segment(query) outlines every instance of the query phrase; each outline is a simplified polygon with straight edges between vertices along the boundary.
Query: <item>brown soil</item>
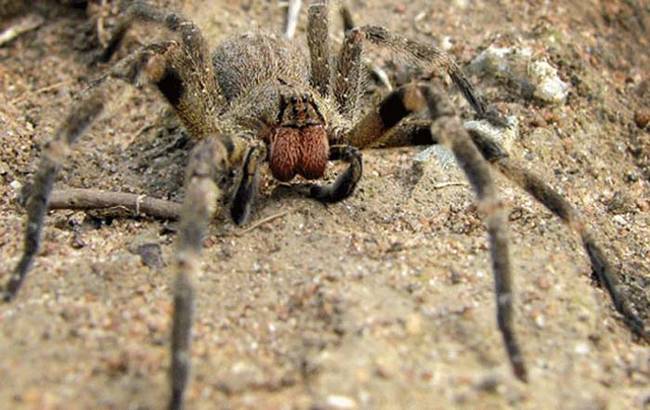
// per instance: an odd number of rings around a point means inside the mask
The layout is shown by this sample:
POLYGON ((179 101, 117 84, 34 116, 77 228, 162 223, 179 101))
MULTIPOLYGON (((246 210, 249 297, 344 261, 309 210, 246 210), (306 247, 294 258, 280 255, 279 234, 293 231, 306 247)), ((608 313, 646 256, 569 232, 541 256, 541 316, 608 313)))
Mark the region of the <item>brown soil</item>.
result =
MULTIPOLYGON (((512 376, 495 322, 493 286, 485 233, 468 186, 435 187, 443 181, 464 181, 459 170, 442 170, 434 160, 426 164, 419 179, 412 160, 419 148, 366 151, 365 176, 353 198, 325 207, 266 181, 251 222, 284 212, 283 216, 246 233, 223 217, 212 226, 206 241, 204 274, 199 278, 192 354, 193 372, 187 408, 368 408, 516 408, 619 409, 642 408, 650 403, 650 348, 625 328, 606 293, 593 281, 587 256, 569 229, 504 178, 496 178, 509 209, 516 292, 516 326, 530 372, 530 383, 522 384, 512 376)), ((350 2, 359 23, 375 23, 437 45, 449 36, 454 56, 466 64, 488 45, 527 46, 553 64, 572 88, 567 103, 553 107, 529 99, 505 80, 483 75, 473 79, 489 100, 520 121, 521 131, 511 154, 527 163, 575 203, 598 233, 646 324, 650 313, 650 136, 646 120, 650 106, 650 9, 640 1, 412 1, 367 0, 350 2)), ((48 217, 42 250, 16 302, 0 305, 0 407, 16 409, 162 409, 169 393, 167 378, 173 224, 140 217, 116 217, 106 213, 58 211, 48 217), (134 249, 150 243, 161 245, 163 266, 147 267, 134 249)), ((46 18, 42 25, 0 48, 0 204, 0 283, 4 283, 20 254, 24 221, 17 196, 35 170, 40 149, 72 104, 74 95, 101 70, 89 66, 96 20, 68 5, 44 2, 32 11, 46 18)), ((78 145, 56 186, 119 190, 178 200, 188 143, 156 93, 147 87, 138 92, 116 83, 112 93, 119 96, 107 115, 96 123, 78 145)), ((214 45, 232 32, 262 28, 279 31, 284 15, 276 2, 186 0, 181 9, 199 25, 214 45)), ((392 68, 387 52, 370 53, 381 64, 392 68)), ((135 31, 131 41, 148 41, 150 31, 135 31)), ((303 41, 306 16, 303 9, 297 36, 303 41)), ((0 24, 2 30, 17 21, 9 18, 0 24)), ((369 99, 382 90, 374 85, 369 99)), ((454 92, 456 102, 469 111, 454 92)))

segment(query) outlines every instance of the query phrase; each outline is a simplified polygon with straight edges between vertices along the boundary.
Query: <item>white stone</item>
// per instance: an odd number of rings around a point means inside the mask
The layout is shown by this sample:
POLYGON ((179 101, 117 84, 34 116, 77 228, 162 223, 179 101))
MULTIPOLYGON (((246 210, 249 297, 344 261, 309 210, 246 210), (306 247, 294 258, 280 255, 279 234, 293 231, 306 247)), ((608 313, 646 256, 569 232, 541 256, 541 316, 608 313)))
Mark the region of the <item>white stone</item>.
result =
POLYGON ((528 74, 532 83, 535 87, 534 96, 546 102, 556 104, 564 103, 568 94, 570 88, 568 83, 562 81, 558 76, 557 69, 552 66, 546 61, 532 61, 528 67, 528 74))
POLYGON ((16 191, 20 191, 21 187, 22 189, 22 185, 19 181, 15 180, 10 183, 10 187, 16 191))
POLYGON ((348 397, 339 395, 329 395, 326 400, 327 405, 333 408, 340 409, 353 409, 357 407, 356 402, 352 399, 348 397))

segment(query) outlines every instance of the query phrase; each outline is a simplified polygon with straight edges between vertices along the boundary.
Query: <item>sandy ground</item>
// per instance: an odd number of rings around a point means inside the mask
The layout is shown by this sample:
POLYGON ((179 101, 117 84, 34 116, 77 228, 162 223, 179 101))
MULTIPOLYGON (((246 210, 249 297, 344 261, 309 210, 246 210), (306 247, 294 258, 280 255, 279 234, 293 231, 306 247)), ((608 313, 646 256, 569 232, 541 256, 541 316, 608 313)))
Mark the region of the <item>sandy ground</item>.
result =
MULTIPOLYGON (((198 282, 192 377, 187 408, 316 409, 479 408, 641 409, 650 404, 650 347, 631 334, 593 279, 586 255, 570 230, 504 178, 496 177, 509 212, 516 291, 516 326, 530 372, 530 382, 524 385, 512 376, 495 322, 493 290, 485 232, 468 186, 439 184, 465 180, 455 167, 445 170, 433 159, 418 169, 412 160, 421 148, 366 151, 365 175, 355 195, 342 203, 325 207, 266 180, 251 223, 279 214, 277 218, 255 229, 238 228, 223 218, 214 223, 205 242, 205 270, 198 282)), ((450 52, 464 65, 489 46, 526 47, 558 68, 560 77, 572 85, 567 102, 554 106, 532 99, 505 79, 486 74, 472 76, 484 94, 503 111, 518 118, 521 132, 511 148, 513 156, 526 162, 581 209, 606 248, 641 316, 650 317, 650 135, 643 120, 650 109, 649 6, 641 1, 419 1, 399 3, 369 0, 350 2, 359 23, 376 23, 434 44, 451 44, 450 52)), ((122 217, 96 212, 55 211, 48 217, 43 248, 16 302, 0 306, 0 407, 10 409, 160 409, 167 400, 168 345, 174 224, 142 217, 122 217), (144 243, 162 252, 149 268, 135 250, 144 243)), ((102 70, 88 65, 98 24, 83 11, 43 1, 35 13, 45 18, 40 26, 0 48, 0 281, 4 283, 20 254, 24 213, 17 200, 21 187, 31 179, 41 148, 72 104, 74 95, 102 70)), ((119 96, 107 115, 95 124, 78 145, 56 186, 111 189, 179 200, 187 142, 155 92, 147 87, 137 92, 116 83, 113 94, 119 96)), ((261 28, 279 31, 284 13, 276 2, 191 0, 177 5, 203 29, 213 45, 232 32, 261 28)), ((392 57, 383 51, 368 55, 391 71, 392 57)), ((306 14, 303 9, 297 35, 303 42, 306 14)), ((148 41, 149 30, 133 34, 132 41, 148 41)), ((464 116, 470 110, 452 90, 464 116)), ((369 101, 383 90, 372 84, 369 101)), ((0 24, 3 30, 17 21, 9 18, 0 24)))

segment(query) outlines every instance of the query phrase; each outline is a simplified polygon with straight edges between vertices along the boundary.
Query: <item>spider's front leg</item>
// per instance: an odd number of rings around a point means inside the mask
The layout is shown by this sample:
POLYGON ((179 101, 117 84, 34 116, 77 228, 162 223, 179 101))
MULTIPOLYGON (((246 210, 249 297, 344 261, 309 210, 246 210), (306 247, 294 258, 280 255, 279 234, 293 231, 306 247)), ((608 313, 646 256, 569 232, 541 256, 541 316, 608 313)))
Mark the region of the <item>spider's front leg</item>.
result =
POLYGON ((439 137, 453 152, 477 195, 480 207, 485 213, 491 252, 497 299, 497 320, 514 373, 521 380, 527 380, 527 374, 522 355, 513 328, 511 274, 505 214, 497 198, 496 189, 491 176, 488 163, 462 126, 459 120, 448 107, 442 103, 441 97, 435 95, 429 86, 414 84, 407 84, 388 94, 380 103, 355 125, 347 136, 347 142, 360 148, 373 145, 384 138, 389 137, 403 119, 415 112, 420 111, 428 107, 432 121, 440 120, 445 135, 439 137))
MULTIPOLYGON (((535 174, 519 161, 511 157, 505 149, 496 141, 474 131, 469 131, 469 136, 483 158, 510 180, 527 192, 541 204, 558 217, 571 229, 578 234, 591 263, 592 269, 601 285, 609 294, 616 309, 622 316, 628 327, 636 334, 646 340, 650 340, 650 332, 644 321, 635 310, 629 298, 624 291, 618 273, 606 255, 589 224, 572 204, 543 178, 535 174)), ((444 135, 433 135, 431 131, 431 123, 416 122, 407 124, 403 127, 397 127, 377 144, 371 142, 370 146, 393 146, 431 144, 441 143, 444 135)), ((439 112, 431 115, 435 117, 443 113, 439 112)))
POLYGON ((502 204, 498 199, 496 186, 491 175, 489 162, 484 158, 480 150, 464 128, 459 118, 453 112, 440 94, 436 94, 430 86, 420 88, 426 102, 432 120, 436 120, 441 130, 440 142, 451 150, 474 190, 478 199, 479 208, 484 215, 484 219, 487 226, 495 287, 496 299, 497 321, 514 374, 522 381, 527 381, 527 372, 523 357, 513 329, 513 296, 510 257, 507 224, 507 215, 502 204))
POLYGON ((100 114, 104 106, 104 96, 100 89, 95 89, 81 99, 76 110, 72 110, 56 133, 52 141, 46 144, 39 167, 32 184, 30 195, 26 203, 27 213, 27 219, 23 253, 19 262, 10 277, 5 289, 0 294, 2 301, 9 302, 15 297, 32 265, 40 247, 43 226, 50 196, 57 174, 66 159, 71 147, 100 114))
MULTIPOLYGON (((233 139, 223 137, 209 138, 199 143, 192 152, 188 166, 185 186, 186 190, 181 213, 176 250, 174 296, 174 309, 172 325, 171 354, 171 397, 168 409, 175 410, 183 408, 184 396, 190 373, 190 348, 194 298, 194 280, 200 271, 201 255, 205 233, 212 219, 221 212, 222 199, 229 183, 233 162, 237 160, 232 154, 233 139)), ((246 156, 242 169, 243 174, 236 193, 232 213, 235 218, 241 218, 250 208, 255 191, 258 172, 257 168, 260 152, 255 148, 251 148, 246 156)))

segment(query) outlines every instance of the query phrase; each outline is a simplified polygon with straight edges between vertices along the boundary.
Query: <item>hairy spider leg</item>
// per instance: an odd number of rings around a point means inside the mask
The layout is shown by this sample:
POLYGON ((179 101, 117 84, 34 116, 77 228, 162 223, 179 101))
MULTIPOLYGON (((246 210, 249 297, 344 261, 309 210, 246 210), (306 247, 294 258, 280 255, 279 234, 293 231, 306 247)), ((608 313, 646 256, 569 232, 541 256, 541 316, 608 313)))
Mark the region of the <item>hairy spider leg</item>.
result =
POLYGON ((329 34, 329 11, 327 1, 315 1, 309 6, 308 13, 307 40, 310 54, 311 71, 310 80, 310 85, 325 97, 329 96, 331 92, 331 87, 330 80, 331 76, 330 63, 329 34))
POLYGON ((452 113, 441 94, 435 94, 431 86, 421 88, 424 95, 431 117, 436 118, 441 130, 441 143, 449 148, 453 153, 457 161, 477 195, 479 208, 484 215, 484 219, 487 226, 495 285, 497 320, 514 373, 520 380, 527 381, 527 373, 522 354, 513 329, 513 310, 512 305, 513 297, 510 256, 507 223, 507 215, 502 204, 498 199, 496 187, 490 172, 489 164, 484 158, 464 128, 458 116, 452 113))
POLYGON ((6 286, 2 293, 2 300, 7 303, 15 297, 33 263, 41 243, 43 226, 49 199, 57 174, 66 159, 71 147, 101 113, 104 106, 103 96, 99 89, 95 89, 82 99, 75 110, 71 111, 57 131, 51 141, 46 144, 39 166, 33 181, 30 194, 26 204, 27 216, 23 253, 6 286))
MULTIPOLYGON (((430 86, 415 84, 407 84, 396 89, 387 95, 378 105, 376 109, 372 110, 354 126, 348 137, 353 144, 363 147, 371 145, 393 129, 403 119, 412 114, 428 107, 431 119, 440 121, 443 131, 438 140, 451 149, 477 194, 480 209, 484 212, 489 236, 497 304, 497 320, 514 373, 520 380, 527 381, 527 374, 522 355, 513 327, 512 293, 510 259, 508 247, 507 222, 502 206, 497 198, 496 189, 491 176, 488 163, 462 127, 458 118, 450 114, 450 109, 443 110, 443 99, 432 92, 430 86)), ((429 135, 428 140, 434 139, 429 135)))
POLYGON ((191 359, 191 331, 194 309, 195 288, 194 282, 201 269, 201 255, 205 233, 213 217, 221 212, 220 205, 223 193, 219 186, 219 182, 229 169, 228 150, 221 137, 203 139, 194 149, 191 155, 187 170, 185 186, 185 196, 182 207, 178 236, 175 268, 174 305, 172 325, 170 378, 171 384, 171 396, 168 408, 172 410, 179 410, 183 408, 185 391, 189 380, 191 359))

